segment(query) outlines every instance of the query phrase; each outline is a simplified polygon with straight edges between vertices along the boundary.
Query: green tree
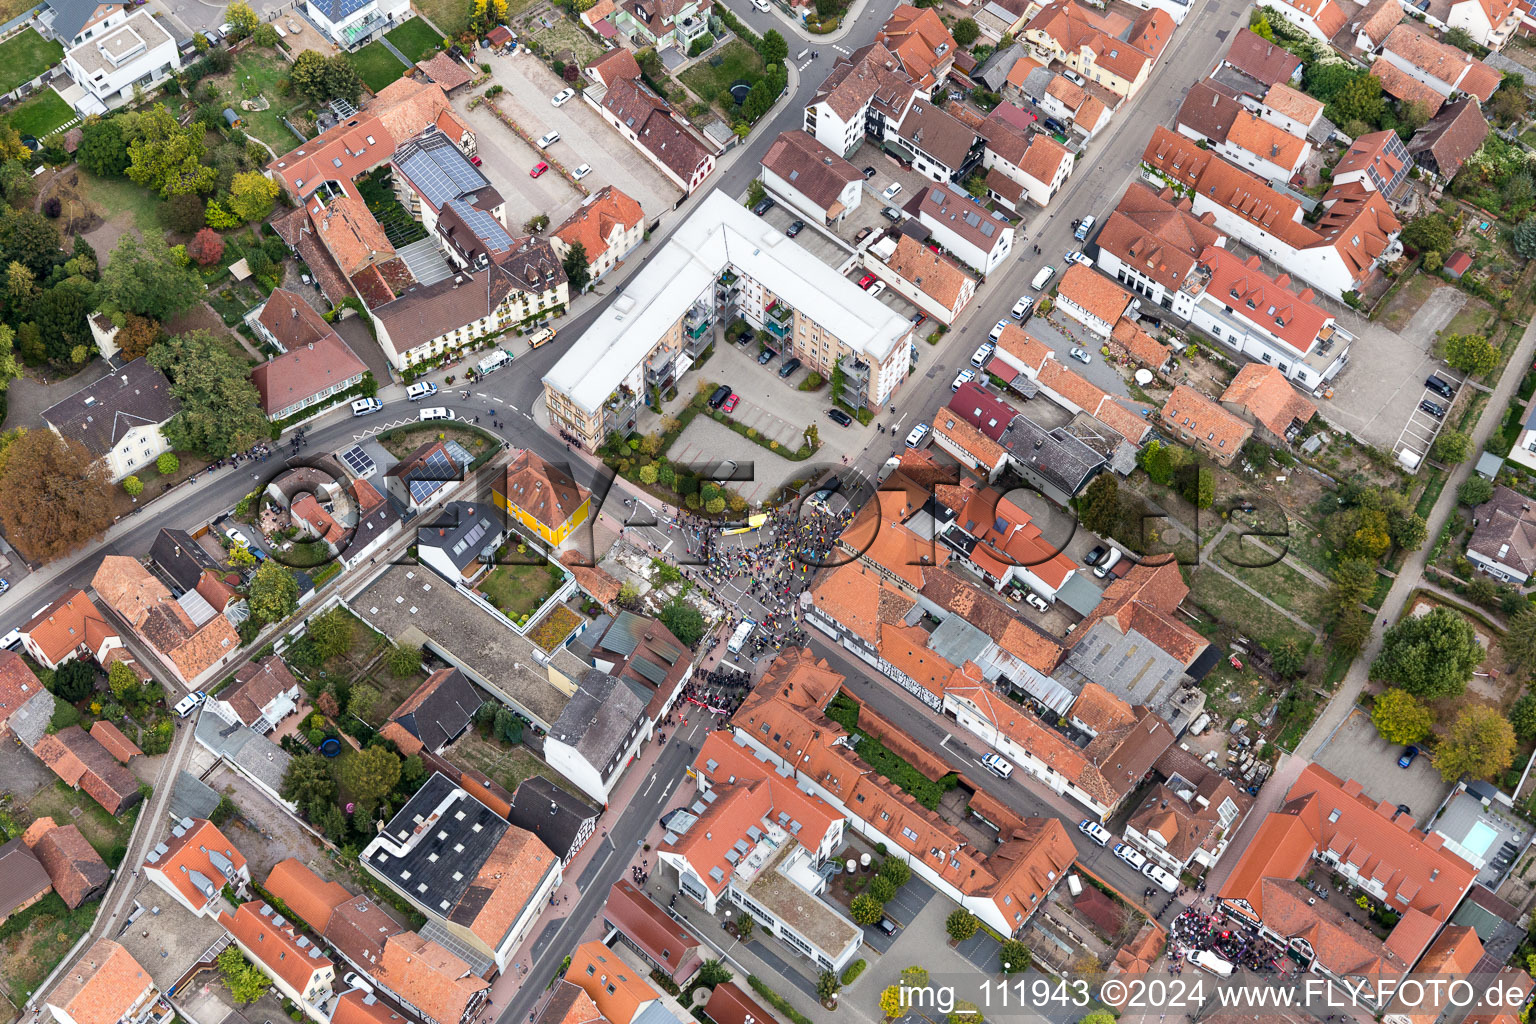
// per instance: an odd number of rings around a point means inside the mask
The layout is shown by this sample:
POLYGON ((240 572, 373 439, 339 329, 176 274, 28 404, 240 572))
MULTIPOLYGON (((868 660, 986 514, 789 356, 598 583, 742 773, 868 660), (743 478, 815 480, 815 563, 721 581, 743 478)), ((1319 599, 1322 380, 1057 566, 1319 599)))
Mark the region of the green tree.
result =
POLYGON ((262 23, 259 17, 248 4, 240 0, 226 6, 224 19, 234 30, 233 39, 239 39, 251 36, 262 23))
POLYGON ((1454 230, 1448 217, 1441 212, 1434 212, 1414 219, 1404 226, 1399 236, 1405 244, 1420 252, 1435 251, 1443 254, 1451 251, 1454 241, 1454 230))
POLYGON ((861 893, 853 898, 850 904, 851 915, 856 923, 863 925, 876 925, 884 915, 883 905, 871 895, 867 893, 861 893))
POLYGON ((960 999, 953 1002, 953 1008, 947 1013, 945 1018, 946 1024, 984 1024, 984 1018, 976 1004, 968 1000, 960 999))
POLYGON ((705 961, 700 968, 694 980, 699 984, 712 989, 717 986, 731 981, 735 975, 718 959, 712 958, 705 961))
POLYGON ((1250 24, 1250 30, 1262 38, 1270 42, 1276 42, 1272 26, 1262 11, 1256 9, 1252 13, 1250 24))
POLYGON ((306 635, 323 661, 345 654, 350 649, 355 633, 355 620, 341 607, 334 607, 309 622, 306 635))
POLYGON ((1499 361, 1499 352, 1483 334, 1451 334, 1443 339, 1444 356, 1448 364, 1473 376, 1485 376, 1496 369, 1499 361))
POLYGON ((1026 972, 1032 963, 1032 954, 1028 946, 1019 940, 1010 938, 1003 941, 999 946, 998 955, 999 971, 1006 976, 1026 972))
POLYGON ((1487 53, 1486 48, 1481 47, 1466 28, 1458 26, 1447 29, 1442 38, 1444 42, 1479 57, 1487 53))
POLYGON ((75 659, 61 665, 55 670, 53 680, 53 691, 56 697, 72 703, 84 700, 95 690, 95 671, 90 663, 75 659))
POLYGON ((946 931, 950 938, 957 943, 973 937, 981 924, 974 914, 962 908, 957 908, 948 915, 945 925, 946 931))
POLYGON ((171 446, 217 459, 245 449, 268 436, 268 424, 261 410, 260 397, 248 376, 248 367, 207 331, 195 330, 172 337, 154 347, 149 356, 150 362, 165 373, 182 408, 164 429, 171 446))
POLYGON ((366 817, 371 816, 372 811, 379 801, 393 790, 401 774, 400 758, 383 746, 371 746, 344 756, 337 765, 338 782, 356 801, 366 817))
POLYGON ((267 976, 246 960, 238 947, 231 945, 220 952, 216 962, 232 998, 241 1006, 253 1003, 265 993, 270 984, 267 976))
POLYGON ((358 683, 352 686, 348 701, 348 713, 354 717, 366 721, 370 721, 381 698, 380 692, 372 686, 366 683, 358 683))
POLYGON ((1536 608, 1526 607, 1509 618, 1506 630, 1500 648, 1511 668, 1526 668, 1536 662, 1536 608))
POLYGON ((387 667, 391 674, 399 678, 403 678, 421 669, 422 661, 422 656, 419 648, 406 645, 397 645, 392 648, 387 657, 387 667))
POLYGON ((1116 1018, 1112 1013, 1102 1010, 1087 1013, 1077 1024, 1115 1024, 1116 1018))
POLYGON ((212 189, 217 179, 217 169, 203 163, 205 152, 201 126, 182 126, 165 106, 156 103, 138 114, 133 141, 128 145, 129 161, 127 176, 136 183, 158 193, 164 198, 181 194, 204 193, 212 189))
POLYGON ((1117 478, 1113 474, 1101 473, 1095 477, 1078 500, 1077 506, 1078 518, 1085 529, 1100 535, 1110 534, 1119 522, 1121 512, 1117 478))
POLYGON ((94 352, 94 340, 89 331, 88 318, 95 308, 95 287, 88 281, 81 278, 66 278, 42 293, 31 307, 32 318, 40 334, 48 360, 59 365, 67 365, 78 362, 73 358, 78 347, 89 346, 88 351, 94 352))
POLYGON ((1465 460, 1471 451, 1471 437, 1464 432, 1453 429, 1445 429, 1438 436, 1432 448, 1432 458, 1446 465, 1456 464, 1465 460))
POLYGON ((966 16, 956 21, 951 28, 951 33, 957 45, 963 48, 969 48, 976 42, 980 35, 980 28, 976 21, 966 16))
POLYGON ((871 880, 867 888, 868 893, 883 904, 888 903, 896 895, 897 887, 890 879, 877 874, 871 880))
POLYGON ((691 604, 679 597, 675 597, 662 608, 659 616, 662 622, 682 644, 691 648, 702 638, 705 630, 705 624, 701 613, 691 604))
POLYGON ((882 991, 879 997, 878 1003, 881 1014, 888 1020, 906 1016, 906 1005, 900 987, 892 984, 882 991))
POLYGON ((587 253, 582 242, 574 242, 562 260, 562 266, 567 276, 571 294, 575 295, 584 291, 590 282, 591 276, 587 253))
POLYGON ((108 682, 109 690, 117 700, 126 705, 139 704, 144 692, 144 688, 136 673, 122 661, 113 661, 108 671, 108 682))
POLYGON ((1485 654, 1470 623, 1462 614, 1451 608, 1439 606, 1425 615, 1406 617, 1386 632, 1381 651, 1370 667, 1370 678, 1398 685, 1411 694, 1425 700, 1460 694, 1485 654))
POLYGON ((141 242, 132 231, 121 237, 101 275, 98 297, 107 312, 138 315, 163 322, 197 305, 206 293, 206 288, 195 270, 180 263, 161 237, 150 234, 141 242))
POLYGON ((278 183, 258 171, 249 171, 233 175, 225 205, 234 214, 246 222, 262 221, 271 213, 279 191, 278 183))
POLYGON ((248 598, 251 614, 258 624, 267 624, 285 619, 296 607, 299 591, 298 583, 288 568, 268 558, 258 567, 249 589, 248 598))
POLYGON ((840 987, 837 975, 830 971, 824 971, 818 976, 817 987, 817 995, 824 1003, 830 1001, 836 994, 840 987))
POLYGON ((758 51, 768 65, 781 64, 788 57, 788 46, 783 36, 775 29, 771 29, 762 36, 758 51))
POLYGON ((286 800, 302 806, 307 806, 319 802, 329 803, 335 800, 336 788, 329 761, 318 754, 303 754, 291 758, 280 786, 280 795, 286 800))
POLYGON ((1377 696, 1372 712, 1372 720, 1382 737, 1392 744, 1407 744, 1414 743, 1428 735, 1434 724, 1434 714, 1417 698, 1403 689, 1390 687, 1377 696))
POLYGON ((1388 530, 1393 544, 1405 550, 1412 551, 1421 548, 1428 536, 1428 527, 1426 521, 1414 511, 1410 509, 1397 511, 1388 515, 1388 530))
POLYGON ((0 323, 0 392, 8 390, 9 384, 22 375, 22 366, 15 351, 15 331, 8 325, 0 323))
POLYGON ((172 475, 179 470, 179 459, 174 453, 167 451, 159 455, 156 460, 156 467, 158 472, 162 475, 172 475))
POLYGON ((1510 709, 1509 719, 1514 732, 1521 740, 1528 741, 1536 737, 1536 693, 1528 692, 1521 696, 1510 709))
POLYGON ((909 865, 896 857, 886 857, 882 862, 878 870, 879 875, 892 881, 898 889, 909 881, 912 873, 909 865))
POLYGON ((1373 125, 1380 123, 1387 110, 1379 79, 1367 74, 1362 73, 1354 76, 1336 92, 1331 102, 1336 122, 1358 120, 1373 125))
POLYGON ((135 496, 141 495, 144 489, 144 485, 137 475, 129 475, 122 480, 122 487, 124 492, 131 496, 135 496))
POLYGON ((82 137, 76 152, 76 159, 82 168, 99 177, 119 177, 124 175, 129 165, 128 141, 125 137, 124 128, 135 123, 137 115, 127 114, 105 119, 94 117, 89 118, 81 125, 82 137))
POLYGON ((313 51, 305 50, 296 57, 290 69, 289 79, 294 91, 318 104, 341 98, 356 105, 362 90, 362 82, 354 67, 344 54, 338 54, 328 59, 313 51))
POLYGON ((1281 679, 1292 679, 1301 675, 1304 670, 1307 653, 1294 639, 1286 639, 1264 645, 1270 654, 1274 671, 1281 679))
POLYGON ((18 436, 8 449, 0 479, 0 521, 10 542, 39 561, 50 561, 101 535, 111 523, 111 485, 104 467, 81 443, 48 430, 32 430, 18 436))
POLYGON ((1458 489, 1457 494, 1459 503, 1471 507, 1483 504, 1491 498, 1493 493, 1493 483, 1479 476, 1473 476, 1463 483, 1458 489))
POLYGON ((1519 223, 1514 229, 1512 235, 1512 244, 1517 254, 1526 259, 1536 258, 1536 218, 1528 218, 1519 223))
POLYGON ((766 197, 766 190, 761 180, 754 178, 749 184, 745 204, 749 208, 754 207, 766 197))
POLYGON ((1471 703, 1461 709, 1435 750, 1434 763, 1444 780, 1453 781, 1465 774, 1476 779, 1499 778, 1513 763, 1516 745, 1515 730, 1497 708, 1471 703))

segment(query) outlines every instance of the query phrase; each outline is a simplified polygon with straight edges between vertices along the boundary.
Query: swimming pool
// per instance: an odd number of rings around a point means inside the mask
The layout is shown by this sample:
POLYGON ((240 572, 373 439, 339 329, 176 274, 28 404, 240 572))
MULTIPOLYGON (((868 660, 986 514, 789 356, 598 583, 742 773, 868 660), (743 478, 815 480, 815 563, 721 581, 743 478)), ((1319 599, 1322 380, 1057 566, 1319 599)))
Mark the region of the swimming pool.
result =
POLYGON ((1478 821, 1468 833, 1466 838, 1462 844, 1467 851, 1478 857, 1483 857, 1499 835, 1499 830, 1483 821, 1478 821))

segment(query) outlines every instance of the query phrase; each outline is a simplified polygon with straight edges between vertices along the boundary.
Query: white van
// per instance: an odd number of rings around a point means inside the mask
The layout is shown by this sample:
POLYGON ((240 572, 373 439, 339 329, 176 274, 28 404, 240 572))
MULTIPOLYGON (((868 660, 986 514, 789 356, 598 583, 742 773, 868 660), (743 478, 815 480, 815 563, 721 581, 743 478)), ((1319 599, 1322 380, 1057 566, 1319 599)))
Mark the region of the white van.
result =
POLYGON ((1192 950, 1186 954, 1186 960, 1199 968, 1219 977, 1225 978, 1230 976, 1235 969, 1232 964, 1209 950, 1192 950))
POLYGON ((451 410, 441 407, 424 408, 419 414, 419 421, 446 420, 456 420, 456 414, 451 410))
POLYGON ((1034 301, 1032 297, 1028 295, 1023 295, 1018 301, 1011 310, 1011 315, 1013 319, 1022 320, 1026 318, 1027 314, 1031 311, 1034 301))
POLYGON ((970 359, 970 363, 973 367, 982 368, 992 356, 996 348, 995 344, 991 342, 983 342, 975 351, 970 359))
POLYGON ((22 632, 19 628, 11 631, 0 638, 0 649, 20 651, 22 647, 22 632))
POLYGON ((1149 863, 1141 867, 1141 873, 1160 887, 1165 891, 1171 893, 1176 891, 1178 887, 1178 879, 1163 868, 1155 864, 1149 863))
POLYGON ((409 401, 416 402, 438 393, 438 385, 430 382, 419 382, 408 385, 406 394, 409 401))
POLYGON ((1011 777, 1013 766, 1006 760, 995 753, 988 753, 981 758, 981 764, 1000 778, 1007 779, 1011 777))
POLYGON ((504 351, 497 350, 490 355, 480 361, 477 366, 477 373, 482 376, 489 374, 513 362, 513 357, 504 351))
POLYGON ((351 402, 351 410, 354 417, 364 416, 384 409, 383 402, 376 398, 362 398, 351 402))
POLYGON ((1049 281, 1054 277, 1055 273, 1054 267, 1046 266, 1032 279, 1031 284, 1032 288, 1038 291, 1042 290, 1049 281))
POLYGON ((1115 846, 1113 850, 1114 855, 1135 869, 1139 871, 1148 865, 1146 857, 1127 843, 1120 843, 1115 846))
POLYGON ((175 715, 180 718, 184 718, 191 714, 194 710, 206 700, 208 694, 199 690, 186 696, 174 706, 173 710, 175 715))
POLYGON ((931 427, 927 424, 921 423, 914 427, 907 437, 905 443, 908 448, 917 449, 923 445, 931 431, 931 427))
POLYGON ((1100 847, 1106 847, 1113 837, 1101 823, 1088 819, 1084 819, 1078 823, 1078 830, 1088 837, 1100 847))
POLYGON ((1111 546, 1108 554, 1092 569, 1095 576, 1101 579, 1107 578, 1113 569, 1123 557, 1123 553, 1118 548, 1111 546))
POLYGON ((556 331, 552 328, 545 327, 537 330, 526 336, 530 349, 535 349, 556 337, 556 331))

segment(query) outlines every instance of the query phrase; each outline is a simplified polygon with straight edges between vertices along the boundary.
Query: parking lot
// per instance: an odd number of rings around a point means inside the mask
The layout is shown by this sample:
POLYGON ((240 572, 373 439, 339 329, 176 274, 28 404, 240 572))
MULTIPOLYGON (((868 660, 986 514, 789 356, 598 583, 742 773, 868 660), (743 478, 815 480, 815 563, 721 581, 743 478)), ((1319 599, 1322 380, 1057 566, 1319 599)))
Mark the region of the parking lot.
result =
POLYGON ((1422 821, 1427 821, 1452 789, 1453 784, 1442 779, 1427 755, 1420 754, 1408 769, 1399 768, 1397 762, 1404 749, 1403 745, 1389 743, 1379 735, 1366 712, 1356 707, 1317 752, 1313 760, 1343 780, 1358 780, 1372 800, 1387 799, 1407 805, 1411 813, 1422 821))
MULTIPOLYGON (((472 109, 459 109, 461 114, 477 135, 477 151, 482 160, 481 170, 506 200, 507 227, 515 235, 520 234, 524 223, 541 213, 549 216, 551 228, 557 226, 579 206, 585 196, 553 168, 537 178, 530 177, 531 170, 545 155, 526 143, 502 124, 483 105, 472 109)), ((573 168, 581 162, 563 141, 555 145, 559 158, 573 168)), ((586 180, 590 182, 596 177, 596 171, 586 180)))
POLYGON ((1412 462, 1416 464, 1426 458, 1460 390, 1461 380, 1447 369, 1441 368, 1434 375, 1455 389, 1449 397, 1422 384, 1417 404, 1413 408, 1394 448, 1394 455, 1402 462, 1412 462))
MULTIPOLYGON (((586 162, 593 170, 581 183, 594 192, 610 184, 639 202, 648 219, 653 221, 672 208, 682 194, 635 146, 619 136, 579 94, 556 109, 550 100, 568 86, 539 59, 522 51, 512 55, 490 57, 493 81, 506 89, 496 101, 501 110, 534 139, 553 129, 562 135, 549 152, 571 170, 586 162)), ((546 184, 552 192, 531 212, 548 212, 552 225, 560 223, 581 201, 580 194, 552 170, 535 181, 525 176, 540 156, 486 112, 480 112, 490 129, 472 121, 477 133, 491 132, 504 142, 513 159, 502 169, 505 177, 533 185, 546 184)), ((456 102, 461 109, 467 107, 467 97, 456 102)), ((485 134, 479 134, 479 144, 485 146, 485 134)))

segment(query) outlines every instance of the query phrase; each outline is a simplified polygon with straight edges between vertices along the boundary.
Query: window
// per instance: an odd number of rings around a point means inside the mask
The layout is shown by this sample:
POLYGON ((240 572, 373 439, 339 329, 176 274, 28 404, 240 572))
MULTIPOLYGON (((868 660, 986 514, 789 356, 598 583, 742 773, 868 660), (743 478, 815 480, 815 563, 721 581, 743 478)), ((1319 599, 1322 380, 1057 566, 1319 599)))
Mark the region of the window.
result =
POLYGON ((918 834, 909 827, 903 827, 901 835, 910 841, 915 842, 918 838, 918 834))

